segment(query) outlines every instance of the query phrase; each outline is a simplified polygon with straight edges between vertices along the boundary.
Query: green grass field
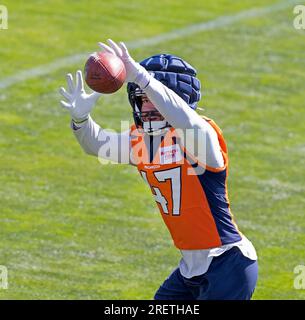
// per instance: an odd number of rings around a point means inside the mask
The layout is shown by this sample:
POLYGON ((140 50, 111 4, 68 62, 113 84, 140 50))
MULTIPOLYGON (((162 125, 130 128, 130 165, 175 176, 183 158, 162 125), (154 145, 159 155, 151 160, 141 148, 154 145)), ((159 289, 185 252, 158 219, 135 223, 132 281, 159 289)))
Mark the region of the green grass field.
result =
MULTIPOLYGON (((85 155, 75 139, 69 127, 69 116, 60 106, 58 88, 65 84, 65 74, 84 67, 85 60, 79 63, 70 64, 42 75, 0 89, 0 265, 5 265, 9 272, 9 289, 0 291, 0 299, 151 299, 161 283, 178 264, 180 253, 174 247, 149 191, 134 168, 126 165, 101 165, 96 158, 85 155)), ((294 266, 305 263, 304 245, 305 239, 305 172, 304 168, 305 98, 305 30, 296 31, 293 27, 293 3, 285 8, 260 16, 239 20, 225 26, 130 50, 135 59, 140 60, 155 53, 166 52, 180 55, 197 68, 202 83, 204 114, 214 119, 222 128, 229 146, 230 164, 229 188, 232 210, 240 229, 255 245, 259 258, 259 280, 253 299, 305 299, 305 290, 294 290, 294 266)), ((96 43, 111 38, 118 41, 132 42, 139 39, 147 39, 191 25, 238 13, 253 8, 268 7, 280 1, 260 0, 230 1, 196 0, 182 1, 168 0, 151 2, 147 0, 135 1, 32 1, 10 0, 4 2, 9 11, 9 30, 0 30, 0 82, 16 73, 53 62, 67 56, 99 50, 96 43)), ((120 129, 120 120, 132 120, 125 87, 114 95, 102 97, 92 115, 99 124, 106 128, 120 129)))

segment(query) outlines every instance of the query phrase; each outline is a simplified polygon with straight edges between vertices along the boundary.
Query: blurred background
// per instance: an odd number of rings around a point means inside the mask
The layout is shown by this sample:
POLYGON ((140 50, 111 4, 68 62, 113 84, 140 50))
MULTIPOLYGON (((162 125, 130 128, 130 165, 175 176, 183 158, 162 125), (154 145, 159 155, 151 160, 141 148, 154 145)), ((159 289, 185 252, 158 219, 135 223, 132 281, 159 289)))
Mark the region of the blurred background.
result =
MULTIPOLYGON (((214 119, 222 129, 228 144, 230 160, 229 191, 232 211, 241 230, 255 245, 259 258, 259 281, 253 299, 305 299, 305 291, 294 289, 294 267, 305 264, 304 244, 305 238, 304 206, 305 202, 304 142, 305 60, 304 42, 305 30, 295 30, 293 9, 297 1, 273 0, 246 0, 240 1, 218 0, 159 1, 142 0, 137 1, 95 0, 39 1, 3 0, 1 4, 8 8, 8 30, 0 30, 0 263, 8 268, 9 275, 9 289, 0 289, 0 299, 151 299, 160 285, 177 265, 180 257, 158 212, 149 189, 142 181, 135 168, 124 165, 101 165, 96 158, 85 155, 70 130, 70 117, 60 106, 58 88, 65 85, 65 74, 83 68, 88 54, 98 50, 97 42, 109 39, 126 42, 132 56, 139 61, 153 54, 169 53, 181 56, 196 68, 202 84, 202 114, 214 119)), ((125 86, 115 94, 101 97, 92 115, 95 121, 105 128, 120 130, 120 120, 132 120, 125 86)))

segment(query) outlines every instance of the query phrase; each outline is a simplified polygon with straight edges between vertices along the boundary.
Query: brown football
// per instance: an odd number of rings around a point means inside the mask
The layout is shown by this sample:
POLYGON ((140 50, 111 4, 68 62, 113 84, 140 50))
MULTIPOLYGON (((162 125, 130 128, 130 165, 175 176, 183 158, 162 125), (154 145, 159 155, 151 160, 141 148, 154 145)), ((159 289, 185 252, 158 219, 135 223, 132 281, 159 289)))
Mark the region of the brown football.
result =
POLYGON ((88 86, 93 90, 100 93, 109 94, 115 92, 121 88, 126 78, 126 72, 125 67, 123 63, 120 58, 113 54, 106 52, 98 52, 90 55, 85 65, 85 80, 88 86))

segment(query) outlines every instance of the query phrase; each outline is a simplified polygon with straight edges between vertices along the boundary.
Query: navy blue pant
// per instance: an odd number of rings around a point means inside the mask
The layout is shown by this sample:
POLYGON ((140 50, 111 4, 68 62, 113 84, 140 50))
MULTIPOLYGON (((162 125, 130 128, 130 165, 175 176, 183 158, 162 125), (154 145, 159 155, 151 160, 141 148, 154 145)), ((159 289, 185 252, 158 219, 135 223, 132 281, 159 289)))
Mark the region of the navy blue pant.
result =
POLYGON ((178 268, 170 275, 160 287, 156 293, 154 299, 159 300, 250 300, 256 286, 258 271, 257 261, 251 260, 244 256, 236 246, 221 255, 213 258, 208 270, 205 274, 188 279, 182 276, 178 268))

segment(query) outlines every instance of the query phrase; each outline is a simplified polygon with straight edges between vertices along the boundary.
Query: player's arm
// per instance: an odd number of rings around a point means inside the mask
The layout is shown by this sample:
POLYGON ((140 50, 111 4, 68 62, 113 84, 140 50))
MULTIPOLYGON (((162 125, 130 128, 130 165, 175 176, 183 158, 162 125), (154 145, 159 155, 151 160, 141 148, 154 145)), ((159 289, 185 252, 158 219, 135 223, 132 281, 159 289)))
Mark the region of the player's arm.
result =
POLYGON ((126 70, 126 82, 133 82, 139 85, 142 90, 146 93, 149 99, 168 122, 176 129, 195 129, 196 133, 193 136, 195 141, 189 142, 193 145, 197 145, 199 141, 204 141, 205 143, 204 147, 200 149, 202 154, 197 155, 209 166, 215 168, 223 167, 224 162, 216 133, 213 128, 192 109, 187 105, 185 101, 181 98, 173 91, 168 88, 159 81, 153 78, 147 71, 147 70, 138 63, 136 63, 130 55, 124 43, 120 42, 119 46, 110 39, 108 40, 109 46, 103 43, 99 43, 101 48, 109 52, 118 56, 124 63, 126 70))
POLYGON ((90 116, 90 112, 101 94, 95 92, 91 94, 87 94, 84 89, 83 80, 81 71, 77 71, 76 76, 76 84, 74 86, 72 74, 67 74, 67 80, 68 90, 60 87, 60 92, 67 101, 62 100, 61 104, 64 108, 69 110, 72 118, 71 123, 71 127, 76 138, 83 149, 87 154, 97 156, 112 161, 120 163, 131 163, 129 151, 129 130, 120 134, 110 131, 105 130, 95 123, 90 116))
POLYGON ((183 130, 190 129, 194 130, 194 135, 186 135, 186 145, 192 146, 205 144, 202 148, 198 148, 198 152, 197 157, 204 163, 213 168, 222 168, 224 165, 224 161, 218 139, 217 134, 210 124, 204 119, 198 115, 196 111, 189 107, 186 102, 173 91, 154 78, 151 77, 147 86, 143 90, 149 99, 172 127, 183 130))
POLYGON ((77 140, 82 148, 87 154, 103 158, 104 159, 123 164, 127 164, 131 163, 129 155, 129 146, 130 130, 125 131, 121 133, 117 133, 101 128, 89 115, 87 120, 80 124, 75 123, 73 119, 71 122, 71 127, 77 140))

